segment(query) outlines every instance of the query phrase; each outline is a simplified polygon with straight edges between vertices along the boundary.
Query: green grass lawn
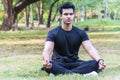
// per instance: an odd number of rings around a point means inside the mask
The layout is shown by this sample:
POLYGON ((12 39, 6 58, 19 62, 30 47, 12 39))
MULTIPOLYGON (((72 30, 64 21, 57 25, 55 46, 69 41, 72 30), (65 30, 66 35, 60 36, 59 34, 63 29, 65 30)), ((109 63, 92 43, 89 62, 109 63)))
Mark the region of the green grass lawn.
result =
MULTIPOLYGON (((42 67, 43 59, 41 53, 42 55, 42 52, 45 40, 46 34, 46 33, 43 34, 38 31, 26 32, 19 32, 15 31, 17 32, 4 32, 0 32, 0 36, 2 33, 2 37, 0 39, 0 80, 119 80, 120 78, 120 38, 120 33, 119 31, 115 32, 88 32, 90 39, 93 44, 99 52, 100 54, 107 64, 107 66, 104 71, 99 74, 99 76, 95 76, 85 77, 81 75, 61 75, 54 77, 47 76, 49 75, 39 69, 42 67), (20 38, 23 36, 24 34, 24 38, 20 38), (4 33, 4 37, 3 34, 3 33, 4 33), (43 36, 42 38, 40 37, 43 36), (7 34, 9 33, 9 35, 7 34)), ((79 57, 82 59, 87 60, 91 59, 83 49, 82 46, 79 53, 79 57)))

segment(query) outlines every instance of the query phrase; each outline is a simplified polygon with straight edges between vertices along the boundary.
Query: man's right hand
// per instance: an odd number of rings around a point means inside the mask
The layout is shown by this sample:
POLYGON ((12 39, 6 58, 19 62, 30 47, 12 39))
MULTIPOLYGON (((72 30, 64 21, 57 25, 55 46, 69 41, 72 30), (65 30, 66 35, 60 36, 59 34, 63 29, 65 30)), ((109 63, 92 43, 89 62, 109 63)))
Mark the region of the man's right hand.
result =
POLYGON ((47 60, 46 60, 43 65, 44 67, 50 69, 52 66, 52 64, 47 60))

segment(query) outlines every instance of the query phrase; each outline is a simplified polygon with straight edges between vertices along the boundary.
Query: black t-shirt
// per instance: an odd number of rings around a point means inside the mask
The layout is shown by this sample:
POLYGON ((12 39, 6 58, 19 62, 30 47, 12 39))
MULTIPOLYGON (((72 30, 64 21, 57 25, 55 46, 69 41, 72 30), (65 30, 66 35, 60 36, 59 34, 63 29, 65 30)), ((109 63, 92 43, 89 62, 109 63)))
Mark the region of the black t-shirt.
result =
POLYGON ((78 28, 73 26, 71 31, 66 31, 61 28, 61 26, 58 27, 50 31, 49 32, 47 36, 46 41, 50 41, 54 42, 55 46, 54 44, 53 56, 52 54, 52 60, 66 62, 70 62, 78 60, 78 53, 81 43, 86 40, 89 40, 88 35, 85 33, 86 32, 78 28))

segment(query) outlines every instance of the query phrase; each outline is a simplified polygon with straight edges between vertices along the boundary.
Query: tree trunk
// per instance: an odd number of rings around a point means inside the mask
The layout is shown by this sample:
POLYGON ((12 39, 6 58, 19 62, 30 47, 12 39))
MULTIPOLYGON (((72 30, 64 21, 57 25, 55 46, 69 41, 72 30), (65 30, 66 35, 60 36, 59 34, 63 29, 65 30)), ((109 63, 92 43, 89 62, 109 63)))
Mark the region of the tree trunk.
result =
POLYGON ((33 8, 32 7, 33 5, 32 4, 29 6, 30 10, 29 8, 30 18, 30 24, 29 29, 33 29, 34 24, 33 15, 33 8))
POLYGON ((29 6, 25 8, 25 12, 26 16, 25 15, 26 19, 26 26, 29 27, 29 15, 30 17, 29 12, 30 11, 29 8, 30 10, 29 6))
POLYGON ((107 19, 108 17, 108 4, 106 0, 104 0, 105 9, 104 10, 104 19, 107 19))
POLYGON ((40 18, 39 24, 43 24, 43 13, 44 15, 43 6, 43 2, 41 2, 40 7, 40 11, 39 20, 40 18))
POLYGON ((56 0, 51 4, 49 13, 47 23, 47 28, 50 28, 51 18, 52 13, 52 9, 56 2, 60 0, 56 0))
POLYGON ((117 12, 118 14, 117 10, 114 10, 114 14, 113 12, 114 16, 113 14, 113 20, 116 20, 117 17, 116 16, 117 12))
POLYGON ((17 15, 25 8, 29 5, 35 2, 40 1, 38 0, 19 0, 16 4, 14 8, 13 7, 12 2, 13 4, 13 0, 2 0, 3 2, 4 10, 5 12, 3 13, 5 13, 3 22, 0 28, 2 30, 12 30, 10 29, 14 30, 15 30, 15 29, 17 25, 17 15))
POLYGON ((4 18, 3 22, 1 26, 1 30, 10 30, 12 27, 14 17, 13 14, 14 14, 12 4, 12 0, 3 0, 4 12, 4 18))
POLYGON ((100 8, 98 7, 96 7, 97 14, 98 16, 98 20, 102 19, 101 18, 101 15, 100 8))
POLYGON ((85 6, 85 13, 84 11, 85 15, 84 17, 86 21, 87 19, 87 6, 85 6))
POLYGON ((43 24, 43 13, 44 15, 43 6, 44 6, 42 0, 40 4, 40 2, 36 3, 37 10, 38 14, 38 21, 39 19, 38 25, 43 24))
POLYGON ((84 21, 85 17, 85 10, 84 6, 82 6, 81 17, 81 21, 84 21))
POLYGON ((59 7, 57 7, 57 9, 52 20, 52 23, 54 21, 56 17, 59 10, 59 7))

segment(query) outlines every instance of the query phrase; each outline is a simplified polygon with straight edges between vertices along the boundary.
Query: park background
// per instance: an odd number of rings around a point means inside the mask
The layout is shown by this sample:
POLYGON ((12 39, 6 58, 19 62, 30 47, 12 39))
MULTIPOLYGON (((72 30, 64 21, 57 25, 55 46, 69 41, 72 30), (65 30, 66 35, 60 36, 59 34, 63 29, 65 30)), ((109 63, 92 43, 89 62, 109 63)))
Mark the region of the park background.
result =
MULTIPOLYGON (((120 5, 119 7, 120 1, 118 0, 0 0, 0 80, 62 80, 115 80, 119 80, 120 78, 120 24, 120 5), (76 26, 81 29, 85 30, 89 36, 91 41, 107 64, 107 66, 104 71, 99 74, 99 76, 95 76, 85 77, 81 75, 60 75, 56 77, 51 77, 46 73, 40 70, 41 67, 43 62, 42 53, 45 41, 46 36, 49 30, 50 30, 56 27, 60 24, 59 13, 58 9, 60 4, 67 1, 71 1, 76 7, 75 19, 73 23, 76 26)), ((82 46, 79 53, 80 60, 81 59, 87 60, 91 59, 88 55, 83 49, 82 46)))

